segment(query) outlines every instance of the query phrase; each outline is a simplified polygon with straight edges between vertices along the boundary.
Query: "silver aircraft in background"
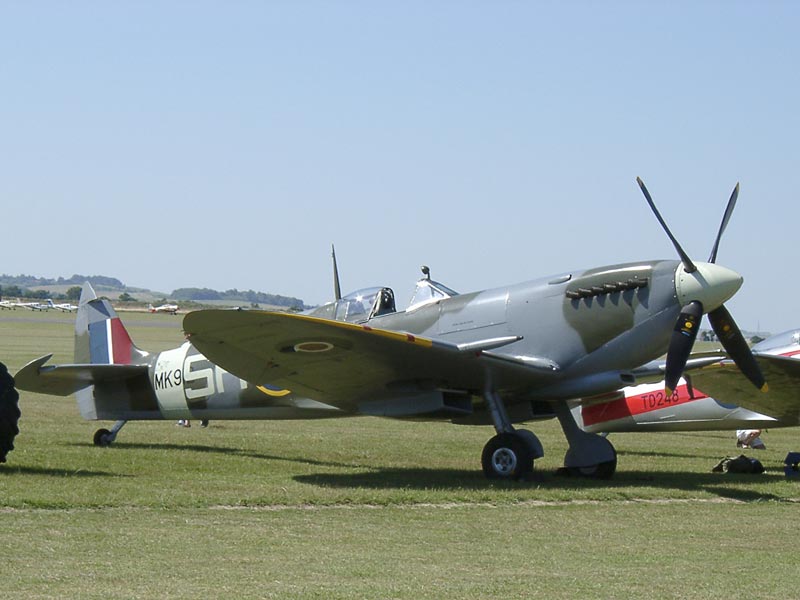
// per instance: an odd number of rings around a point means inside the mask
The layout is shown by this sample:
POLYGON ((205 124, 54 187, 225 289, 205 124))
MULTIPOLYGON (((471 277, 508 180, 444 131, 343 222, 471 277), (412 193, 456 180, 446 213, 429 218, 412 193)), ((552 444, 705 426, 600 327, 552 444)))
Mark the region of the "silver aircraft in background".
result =
MULTIPOLYGON (((697 431, 714 430, 748 430, 800 426, 800 329, 794 329, 768 338, 753 346, 752 351, 761 370, 770 382, 770 394, 755 393, 734 363, 721 353, 717 362, 687 372, 670 395, 666 394, 663 381, 627 387, 598 398, 571 403, 574 417, 581 428, 588 432, 697 431)), ((716 353, 704 353, 704 361, 716 353)))

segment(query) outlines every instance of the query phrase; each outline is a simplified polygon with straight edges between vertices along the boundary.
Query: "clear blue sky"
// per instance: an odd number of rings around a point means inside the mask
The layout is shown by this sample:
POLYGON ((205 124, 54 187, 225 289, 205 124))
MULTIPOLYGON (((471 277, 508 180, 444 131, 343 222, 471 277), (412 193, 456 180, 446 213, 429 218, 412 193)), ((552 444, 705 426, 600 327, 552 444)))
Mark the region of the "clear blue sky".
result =
POLYGON ((76 273, 114 275, 130 285, 166 291, 185 286, 250 289, 297 296, 312 304, 331 299, 330 243, 336 243, 343 290, 382 284, 392 286, 404 306, 423 263, 431 266, 433 277, 460 291, 481 289, 580 268, 649 258, 675 258, 674 250, 646 206, 634 178, 641 175, 684 248, 698 260, 707 258, 726 202, 737 180, 741 182, 739 205, 721 246, 718 262, 742 272, 746 284, 728 306, 743 328, 777 331, 800 326, 796 247, 800 234, 798 215, 800 4, 763 2, 573 3, 502 2, 7 2, 0 4, 0 173, 2 272, 54 277, 76 273))

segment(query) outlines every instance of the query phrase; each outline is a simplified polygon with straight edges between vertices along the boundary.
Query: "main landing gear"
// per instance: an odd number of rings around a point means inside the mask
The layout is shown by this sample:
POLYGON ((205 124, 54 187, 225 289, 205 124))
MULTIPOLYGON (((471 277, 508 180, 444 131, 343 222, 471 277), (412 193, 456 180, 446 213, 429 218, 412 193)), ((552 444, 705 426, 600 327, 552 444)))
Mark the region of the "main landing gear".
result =
POLYGON ((93 442, 95 446, 106 447, 110 446, 116 438, 117 434, 127 422, 126 420, 118 420, 109 432, 109 429, 102 428, 97 430, 94 435, 93 442))
POLYGON ((560 402, 554 405, 556 414, 569 445, 564 460, 564 467, 561 472, 568 475, 588 477, 598 479, 611 479, 616 469, 617 455, 613 446, 607 439, 596 434, 586 432, 579 428, 573 416, 566 403, 560 402))
MULTIPOLYGON (((502 401, 495 391, 487 390, 484 394, 497 434, 487 442, 482 453, 482 466, 485 476, 490 479, 515 480, 527 477, 533 472, 534 460, 544 456, 543 448, 538 438, 529 430, 515 430, 509 420, 502 401)), ((564 460, 564 467, 559 472, 570 475, 602 479, 611 478, 616 470, 617 457, 615 449, 608 440, 598 435, 585 432, 578 427, 566 403, 560 402, 553 407, 569 444, 564 460)))
POLYGON ((542 445, 536 436, 528 430, 515 430, 509 420, 502 401, 494 391, 487 390, 484 395, 492 417, 497 433, 485 446, 482 453, 482 466, 485 476, 490 479, 497 479, 514 480, 526 477, 533 472, 534 460, 544 456, 542 445))

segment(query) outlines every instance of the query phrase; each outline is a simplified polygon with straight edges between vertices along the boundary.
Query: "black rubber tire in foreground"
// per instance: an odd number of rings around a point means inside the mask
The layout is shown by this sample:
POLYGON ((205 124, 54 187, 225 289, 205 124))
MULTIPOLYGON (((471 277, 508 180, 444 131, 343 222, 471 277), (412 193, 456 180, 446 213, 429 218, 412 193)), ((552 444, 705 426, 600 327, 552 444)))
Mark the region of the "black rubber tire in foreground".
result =
POLYGON ((109 438, 110 438, 111 433, 108 429, 102 428, 96 431, 93 438, 93 442, 95 446, 104 447, 110 446, 112 442, 109 438))
POLYGON ((14 382, 13 377, 9 374, 5 365, 0 362, 0 463, 6 462, 7 455, 14 447, 13 442, 16 436, 19 432, 18 425, 20 414, 18 403, 19 396, 17 391, 14 386, 14 382))
POLYGON ((490 479, 515 480, 525 477, 533 471, 533 462, 532 454, 526 439, 513 432, 498 434, 489 440, 483 450, 482 455, 482 465, 485 476, 490 479))

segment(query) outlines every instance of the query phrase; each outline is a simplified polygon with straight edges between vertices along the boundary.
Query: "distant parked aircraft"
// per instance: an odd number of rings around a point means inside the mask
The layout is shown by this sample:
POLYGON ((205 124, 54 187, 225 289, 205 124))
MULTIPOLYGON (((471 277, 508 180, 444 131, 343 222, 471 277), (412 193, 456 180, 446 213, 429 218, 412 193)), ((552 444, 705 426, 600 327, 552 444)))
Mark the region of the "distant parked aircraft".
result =
POLYGON ((77 310, 79 307, 70 303, 63 303, 55 304, 52 299, 48 299, 47 304, 48 308, 59 310, 63 312, 72 312, 77 310))
POLYGON ((150 303, 148 307, 149 312, 154 313, 162 312, 167 313, 174 315, 177 313, 179 307, 175 304, 165 304, 155 307, 150 303))
POLYGON ((38 302, 14 302, 14 307, 26 308, 30 310, 37 311, 43 311, 48 310, 52 307, 46 303, 38 302))

